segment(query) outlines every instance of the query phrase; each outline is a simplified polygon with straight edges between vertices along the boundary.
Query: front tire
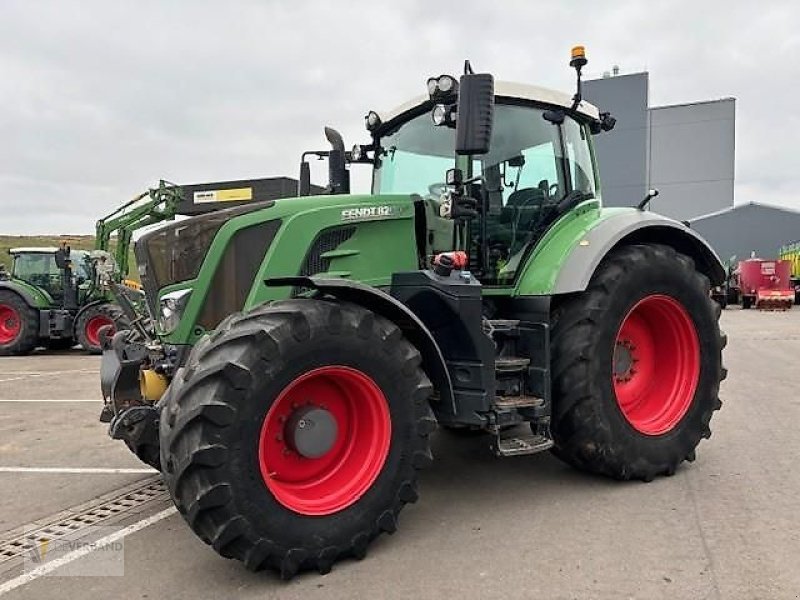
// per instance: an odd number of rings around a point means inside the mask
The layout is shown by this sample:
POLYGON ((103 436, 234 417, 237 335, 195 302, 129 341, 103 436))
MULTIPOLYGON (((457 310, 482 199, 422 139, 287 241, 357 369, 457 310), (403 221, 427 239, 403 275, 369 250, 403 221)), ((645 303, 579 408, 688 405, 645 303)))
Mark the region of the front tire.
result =
POLYGON ((585 292, 567 299, 557 306, 553 315, 553 370, 554 402, 553 431, 556 455, 573 466, 619 479, 640 479, 648 482, 658 475, 672 475, 683 460, 694 460, 696 445, 711 434, 709 423, 713 412, 720 408, 719 385, 725 375, 720 356, 726 340, 718 325, 720 306, 709 297, 709 280, 695 269, 692 259, 662 245, 637 245, 618 248, 603 260, 585 292))
POLYGON ((85 351, 91 354, 100 354, 102 350, 99 335, 100 329, 106 326, 112 326, 111 334, 116 331, 127 329, 129 325, 121 308, 114 304, 108 303, 99 303, 87 307, 79 313, 74 326, 75 338, 85 351))
POLYGON ((435 425, 428 402, 433 387, 420 368, 420 355, 393 323, 357 305, 320 300, 301 299, 273 303, 227 318, 217 330, 195 347, 184 370, 173 381, 163 403, 160 421, 161 462, 172 499, 191 528, 221 555, 242 560, 249 569, 276 568, 287 579, 299 570, 314 569, 327 573, 335 561, 346 556, 363 557, 370 542, 382 532, 393 533, 402 505, 416 500, 417 471, 432 461, 428 438, 435 425))

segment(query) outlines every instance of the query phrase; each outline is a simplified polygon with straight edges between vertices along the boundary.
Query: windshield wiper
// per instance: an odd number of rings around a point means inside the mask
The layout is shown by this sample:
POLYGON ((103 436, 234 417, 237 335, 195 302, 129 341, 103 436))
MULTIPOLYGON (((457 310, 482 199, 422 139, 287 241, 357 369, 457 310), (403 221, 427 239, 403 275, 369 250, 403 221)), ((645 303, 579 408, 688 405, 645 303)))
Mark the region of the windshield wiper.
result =
POLYGON ((571 209, 584 201, 594 199, 594 194, 590 192, 586 192, 582 190, 572 190, 563 196, 553 208, 553 212, 560 214, 571 209))
POLYGON ((582 202, 596 198, 593 193, 580 190, 572 190, 564 195, 556 204, 549 207, 546 213, 539 221, 533 232, 533 239, 538 239, 551 224, 561 216, 582 202))

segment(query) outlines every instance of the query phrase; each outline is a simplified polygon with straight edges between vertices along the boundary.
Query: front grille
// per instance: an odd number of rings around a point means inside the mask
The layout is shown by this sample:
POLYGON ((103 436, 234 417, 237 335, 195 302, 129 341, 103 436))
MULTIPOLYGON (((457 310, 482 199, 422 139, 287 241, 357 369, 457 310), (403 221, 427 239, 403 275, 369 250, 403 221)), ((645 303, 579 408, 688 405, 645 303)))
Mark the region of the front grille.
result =
POLYGON ((196 278, 207 253, 219 229, 232 218, 273 206, 275 201, 264 201, 221 210, 176 222, 144 235, 136 242, 134 249, 140 276, 151 310, 155 311, 158 292, 166 286, 196 278))
POLYGON ((300 276, 310 276, 328 271, 331 259, 322 257, 324 253, 334 250, 340 245, 350 239, 355 232, 356 228, 352 226, 327 229, 319 233, 312 244, 306 256, 300 271, 300 276))
POLYGON ((254 284, 258 270, 281 224, 281 220, 271 220, 238 230, 231 238, 217 267, 213 277, 200 314, 196 323, 208 331, 214 329, 227 315, 242 310, 248 295, 254 284))

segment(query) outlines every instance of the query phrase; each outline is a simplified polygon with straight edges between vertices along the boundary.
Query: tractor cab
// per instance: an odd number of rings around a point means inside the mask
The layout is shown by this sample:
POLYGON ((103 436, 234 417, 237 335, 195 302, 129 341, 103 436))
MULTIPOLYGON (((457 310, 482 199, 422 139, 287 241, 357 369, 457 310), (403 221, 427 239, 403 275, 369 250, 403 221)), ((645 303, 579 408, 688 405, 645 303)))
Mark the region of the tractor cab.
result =
POLYGON ((538 240, 555 217, 557 204, 570 197, 582 201, 599 199, 600 190, 590 142, 592 124, 599 120, 597 108, 584 102, 576 109, 570 109, 572 102, 569 96, 532 86, 498 82, 494 86, 494 118, 488 153, 454 157, 452 152, 456 144, 456 128, 438 115, 451 110, 440 102, 453 101, 457 98, 419 98, 414 104, 389 113, 384 122, 379 116, 372 119, 381 124, 371 129, 374 139, 373 194, 414 194, 424 203, 429 256, 451 249, 457 224, 448 208, 450 185, 445 181, 446 173, 455 166, 470 175, 467 195, 474 199, 478 208, 470 221, 463 249, 469 251, 471 269, 478 274, 484 285, 503 285, 513 281, 528 249, 538 240))
POLYGON ((364 121, 373 141, 366 145, 357 145, 347 153, 339 134, 326 127, 326 136, 333 146, 330 151, 305 153, 301 162, 300 196, 309 188, 307 155, 329 158, 329 193, 350 193, 348 164, 360 163, 372 166, 372 196, 406 195, 415 201, 418 247, 428 263, 437 254, 455 249, 466 253, 470 270, 486 286, 509 286, 517 280, 528 254, 553 223, 583 202, 593 201, 595 207, 600 207, 600 187, 590 136, 613 128, 615 120, 581 98, 581 69, 586 62, 582 47, 576 47, 570 64, 577 70, 577 91, 573 96, 536 86, 496 81, 489 74, 474 74, 468 60, 460 80, 449 74, 428 79, 428 94, 416 98, 387 113, 369 112, 364 121))
MULTIPOLYGON (((64 279, 63 269, 58 266, 57 255, 60 249, 53 247, 31 247, 29 248, 14 248, 9 251, 13 259, 11 278, 20 280, 45 291, 53 300, 56 305, 62 304, 65 300, 64 279)), ((79 250, 72 250, 69 256, 73 273, 79 286, 91 280, 91 266, 88 252, 79 250)))

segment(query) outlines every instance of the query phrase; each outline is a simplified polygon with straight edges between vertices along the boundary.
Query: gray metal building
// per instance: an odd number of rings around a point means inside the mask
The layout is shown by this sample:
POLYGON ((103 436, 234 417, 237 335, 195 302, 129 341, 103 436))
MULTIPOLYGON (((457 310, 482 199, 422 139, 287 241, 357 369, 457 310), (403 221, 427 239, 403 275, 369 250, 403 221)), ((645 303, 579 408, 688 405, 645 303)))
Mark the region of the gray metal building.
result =
POLYGON ((649 107, 649 73, 635 73, 585 81, 584 96, 603 110, 609 110, 618 122, 613 131, 596 137, 595 141, 603 186, 604 204, 611 206, 632 206, 642 199, 649 188, 657 188, 661 194, 650 204, 653 210, 680 220, 685 220, 734 206, 735 102, 733 98, 703 102, 655 107, 649 107))
POLYGON ((739 259, 749 258, 753 251, 758 257, 769 258, 776 258, 781 246, 800 239, 800 212, 785 208, 756 203, 747 203, 692 219, 689 225, 708 240, 724 261, 734 255, 739 259))
POLYGON ((710 242, 724 261, 731 257, 746 258, 753 252, 764 259, 777 257, 780 246, 800 239, 800 211, 757 203, 734 205, 735 124, 736 102, 734 98, 656 107, 649 107, 649 76, 646 72, 606 77, 585 82, 584 97, 604 111, 609 110, 618 121, 613 131, 596 136, 595 143, 603 186, 603 202, 609 206, 629 206, 637 204, 650 188, 657 188, 661 194, 651 203, 651 210, 687 222, 710 242))

